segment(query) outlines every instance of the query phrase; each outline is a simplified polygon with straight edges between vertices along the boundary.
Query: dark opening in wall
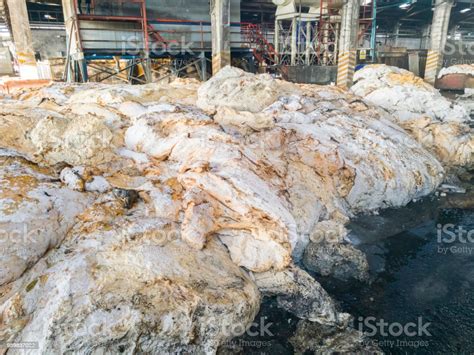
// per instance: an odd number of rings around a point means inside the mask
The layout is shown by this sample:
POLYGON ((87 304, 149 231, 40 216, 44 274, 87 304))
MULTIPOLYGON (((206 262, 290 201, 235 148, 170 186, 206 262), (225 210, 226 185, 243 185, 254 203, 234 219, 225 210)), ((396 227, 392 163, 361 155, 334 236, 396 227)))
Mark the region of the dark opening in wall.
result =
POLYGON ((43 4, 37 3, 27 2, 28 14, 30 23, 64 23, 64 18, 62 8, 61 6, 53 4, 43 4))

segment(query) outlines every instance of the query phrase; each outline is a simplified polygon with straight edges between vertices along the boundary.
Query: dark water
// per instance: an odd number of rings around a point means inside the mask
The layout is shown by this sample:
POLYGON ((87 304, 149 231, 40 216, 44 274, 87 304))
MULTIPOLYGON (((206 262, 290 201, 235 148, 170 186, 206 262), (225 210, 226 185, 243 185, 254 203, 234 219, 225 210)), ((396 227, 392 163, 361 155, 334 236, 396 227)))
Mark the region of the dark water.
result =
POLYGON ((343 309, 355 316, 355 327, 372 332, 374 322, 382 320, 394 326, 392 333, 381 334, 380 327, 372 338, 386 353, 398 354, 409 353, 426 354, 439 353, 474 353, 474 242, 474 231, 469 241, 468 232, 474 230, 474 210, 442 209, 436 218, 389 238, 364 244, 359 247, 367 253, 373 274, 373 281, 371 285, 348 288, 327 285, 334 297, 340 301, 343 309), (410 323, 420 324, 420 334, 413 335, 411 331, 398 335, 398 324, 404 326, 410 323), (373 316, 370 326, 366 327, 363 322, 373 316), (451 234, 457 229, 456 237, 451 234))
MULTIPOLYGON (((266 298, 263 302, 259 313, 254 321, 258 324, 262 323, 268 326, 269 333, 260 331, 258 335, 246 334, 231 341, 226 346, 222 348, 219 355, 237 354, 262 355, 288 355, 294 353, 293 346, 288 342, 295 332, 299 320, 289 313, 279 308, 275 298, 266 298)), ((250 328, 253 330, 260 328, 258 326, 250 328)))
MULTIPOLYGON (((371 283, 341 283, 314 275, 339 304, 342 311, 354 315, 354 327, 368 333, 367 342, 378 345, 386 354, 445 354, 474 353, 474 210, 467 208, 452 208, 448 198, 443 200, 434 197, 402 209, 385 211, 378 216, 363 216, 351 224, 352 238, 368 256, 371 272, 371 283)), ((296 329, 297 319, 277 307, 275 300, 269 299, 264 302, 257 320, 263 318, 265 322, 271 323, 272 336, 243 336, 236 341, 243 341, 240 353, 251 354, 293 354, 293 348, 289 341, 296 329)), ((471 197, 464 196, 465 201, 471 197)))

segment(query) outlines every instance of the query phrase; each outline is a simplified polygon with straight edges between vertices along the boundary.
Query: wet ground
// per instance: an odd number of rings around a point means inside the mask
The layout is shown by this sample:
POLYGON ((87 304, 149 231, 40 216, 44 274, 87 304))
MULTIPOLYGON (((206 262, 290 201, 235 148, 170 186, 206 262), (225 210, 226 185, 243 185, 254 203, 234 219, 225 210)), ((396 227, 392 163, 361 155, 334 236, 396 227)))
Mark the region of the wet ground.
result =
MULTIPOLYGON (((474 353, 474 221, 473 196, 472 192, 441 197, 434 196, 401 209, 384 211, 377 216, 362 216, 351 224, 351 238, 368 256, 371 272, 371 284, 342 283, 329 279, 323 279, 315 275, 332 297, 339 302, 341 310, 354 316, 353 326, 368 334, 367 341, 378 346, 387 354, 474 353)), ((245 335, 234 341, 234 353, 257 354, 294 354, 293 345, 288 341, 294 334, 298 320, 278 308, 274 299, 266 299, 257 318, 257 322, 271 323, 271 334, 253 336, 245 335)))
POLYGON ((354 315, 356 327, 373 334, 374 325, 382 321, 387 323, 385 333, 378 325, 374 335, 369 337, 387 353, 397 354, 410 353, 474 353, 474 210, 462 209, 441 209, 437 218, 425 222, 418 226, 388 238, 363 244, 359 247, 367 253, 373 274, 373 282, 369 287, 365 286, 354 287, 350 289, 334 285, 326 287, 341 304, 344 310, 354 315), (417 327, 410 327, 400 333, 400 325, 405 327, 414 322, 417 327), (388 329, 392 325, 392 332, 388 329))

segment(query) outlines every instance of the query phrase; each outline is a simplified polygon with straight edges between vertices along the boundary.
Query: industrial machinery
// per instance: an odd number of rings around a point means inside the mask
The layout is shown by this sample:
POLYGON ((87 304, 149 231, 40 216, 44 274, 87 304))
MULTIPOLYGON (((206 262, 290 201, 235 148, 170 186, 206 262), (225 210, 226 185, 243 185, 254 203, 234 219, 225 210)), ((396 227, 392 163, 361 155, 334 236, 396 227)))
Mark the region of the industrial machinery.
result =
MULTIPOLYGON (((192 66, 199 66, 202 79, 206 76, 206 62, 211 57, 212 45, 211 20, 208 0, 113 0, 106 2, 92 0, 91 13, 78 12, 78 0, 70 9, 66 21, 68 32, 67 77, 71 80, 105 80, 118 74, 131 82, 148 82, 161 77, 156 71, 156 64, 164 61, 172 64, 172 72, 192 66)), ((269 71, 291 80, 296 76, 313 78, 310 82, 326 83, 334 81, 338 55, 338 44, 344 0, 272 0, 276 6, 274 28, 272 15, 264 21, 257 22, 247 16, 244 22, 241 14, 242 0, 230 0, 230 45, 234 64, 239 62, 249 70, 269 71), (328 73, 324 79, 320 79, 322 73, 328 73)), ((366 18, 367 25, 361 26, 366 33, 372 18, 366 18)))
POLYGON ((315 65, 329 66, 337 64, 337 53, 341 19, 341 13, 344 2, 343 0, 272 0, 277 7, 275 23, 275 49, 278 54, 278 63, 282 65, 289 65, 293 66, 302 65, 310 66, 315 65))

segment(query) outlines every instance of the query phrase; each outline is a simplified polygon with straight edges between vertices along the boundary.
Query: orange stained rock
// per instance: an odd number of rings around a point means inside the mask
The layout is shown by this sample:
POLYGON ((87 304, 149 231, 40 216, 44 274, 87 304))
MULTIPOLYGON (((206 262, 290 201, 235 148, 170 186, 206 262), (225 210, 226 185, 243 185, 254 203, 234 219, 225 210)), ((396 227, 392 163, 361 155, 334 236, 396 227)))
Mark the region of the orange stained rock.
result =
POLYGON ((22 202, 26 200, 32 202, 36 200, 28 196, 28 193, 33 189, 38 186, 38 181, 35 177, 27 175, 21 175, 19 176, 6 176, 0 179, 0 199, 5 200, 5 204, 1 212, 6 215, 10 215, 15 213, 19 208, 22 202))

